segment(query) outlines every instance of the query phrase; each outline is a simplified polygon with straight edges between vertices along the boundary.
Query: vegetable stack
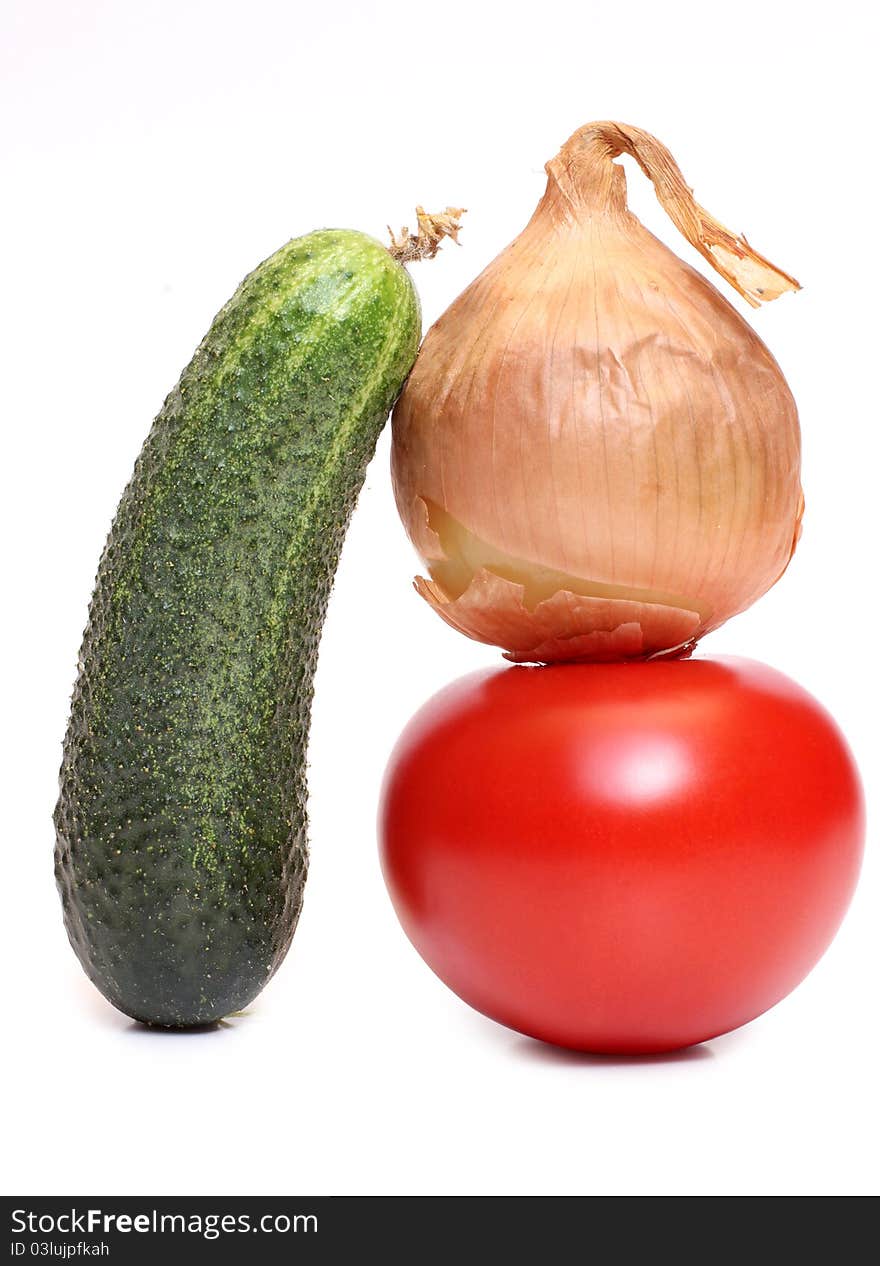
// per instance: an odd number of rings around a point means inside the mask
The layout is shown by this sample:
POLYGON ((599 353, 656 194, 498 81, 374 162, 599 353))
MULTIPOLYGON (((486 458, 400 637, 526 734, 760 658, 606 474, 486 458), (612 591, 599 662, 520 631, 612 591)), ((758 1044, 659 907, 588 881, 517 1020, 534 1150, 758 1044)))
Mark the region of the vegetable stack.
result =
POLYGON ((784 573, 799 539, 802 509, 798 412, 781 369, 753 329, 707 280, 651 235, 628 209, 621 153, 637 161, 676 227, 709 264, 754 307, 799 286, 698 204, 669 151, 647 132, 615 122, 580 127, 547 166, 547 188, 526 228, 451 305, 427 334, 393 415, 392 473, 399 514, 427 569, 415 589, 448 624, 477 641, 499 646, 515 666, 470 674, 427 701, 404 730, 388 763, 379 813, 380 854, 388 891, 406 935, 436 974, 475 1009, 529 1036, 581 1051, 629 1054, 668 1051, 716 1037, 766 1011, 803 979, 830 943, 855 888, 864 843, 864 812, 857 767, 832 719, 798 685, 757 662, 689 657, 700 638, 757 600, 784 573))

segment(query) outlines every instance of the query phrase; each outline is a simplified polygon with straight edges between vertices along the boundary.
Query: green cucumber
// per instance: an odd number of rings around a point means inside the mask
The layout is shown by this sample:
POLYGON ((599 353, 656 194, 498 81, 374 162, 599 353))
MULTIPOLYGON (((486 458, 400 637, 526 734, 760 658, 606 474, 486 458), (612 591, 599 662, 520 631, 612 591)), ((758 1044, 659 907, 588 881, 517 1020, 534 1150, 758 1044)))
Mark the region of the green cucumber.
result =
POLYGON ((378 436, 416 355, 420 334, 419 302, 408 274, 380 243, 356 231, 326 230, 291 241, 249 275, 217 317, 156 419, 120 504, 100 563, 65 742, 56 823, 56 871, 69 939, 89 977, 116 1007, 142 1022, 174 1028, 207 1024, 246 1006, 263 987, 287 952, 299 914, 307 866, 305 759, 314 668, 327 601, 345 531, 378 436))

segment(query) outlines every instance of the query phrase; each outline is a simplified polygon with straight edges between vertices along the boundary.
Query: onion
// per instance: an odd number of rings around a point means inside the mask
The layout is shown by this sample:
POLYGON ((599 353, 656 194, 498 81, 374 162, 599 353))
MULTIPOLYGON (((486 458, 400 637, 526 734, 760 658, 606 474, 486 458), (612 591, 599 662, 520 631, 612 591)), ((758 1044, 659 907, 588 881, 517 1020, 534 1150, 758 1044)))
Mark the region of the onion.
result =
POLYGON ((686 652, 698 638, 755 602, 785 571, 799 534, 802 509, 799 427, 795 403, 777 363, 756 333, 710 283, 649 233, 627 209, 624 171, 613 157, 631 154, 654 183, 658 198, 680 231, 753 306, 799 286, 698 206, 671 155, 655 138, 637 128, 605 122, 581 127, 547 166, 548 186, 527 227, 456 300, 428 333, 393 417, 392 471, 398 510, 430 576, 416 579, 416 588, 449 624, 479 641, 500 645, 515 662, 637 658, 686 652))

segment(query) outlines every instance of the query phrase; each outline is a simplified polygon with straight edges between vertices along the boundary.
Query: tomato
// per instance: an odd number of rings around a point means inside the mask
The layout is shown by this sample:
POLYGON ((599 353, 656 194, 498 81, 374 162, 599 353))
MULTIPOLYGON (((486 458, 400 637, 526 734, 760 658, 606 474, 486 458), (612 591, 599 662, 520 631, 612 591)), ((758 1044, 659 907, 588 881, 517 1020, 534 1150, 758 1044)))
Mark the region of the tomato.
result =
POLYGON ((379 810, 383 872, 398 916, 414 946, 440 978, 473 1007, 507 1026, 551 1043, 594 1052, 643 1053, 683 1048, 740 1026, 775 1004, 803 979, 830 943, 854 891, 863 850, 864 812, 858 772, 834 721, 809 694, 777 671, 743 659, 694 659, 685 661, 517 667, 473 673, 438 693, 410 721, 391 758, 379 810))

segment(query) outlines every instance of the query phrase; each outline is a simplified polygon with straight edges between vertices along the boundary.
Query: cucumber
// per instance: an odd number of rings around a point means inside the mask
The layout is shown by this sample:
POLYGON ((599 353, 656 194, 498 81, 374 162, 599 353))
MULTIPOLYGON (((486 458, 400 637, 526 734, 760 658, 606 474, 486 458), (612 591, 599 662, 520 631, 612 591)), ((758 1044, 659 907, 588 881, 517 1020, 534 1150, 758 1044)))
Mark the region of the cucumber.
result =
POLYGON ((249 275, 218 316, 157 417, 125 490, 99 566, 65 741, 57 809, 56 872, 69 938, 86 972, 111 1003, 138 1021, 171 1028, 208 1024, 247 1005, 271 977, 289 947, 301 907, 307 865, 305 760, 313 677, 328 596, 347 525, 379 433, 417 353, 421 321, 418 299, 408 274, 380 243, 356 231, 325 230, 291 241, 249 275))

